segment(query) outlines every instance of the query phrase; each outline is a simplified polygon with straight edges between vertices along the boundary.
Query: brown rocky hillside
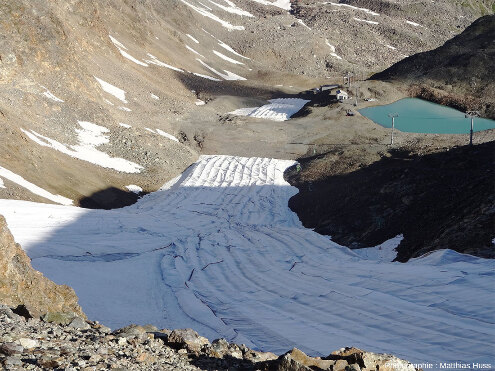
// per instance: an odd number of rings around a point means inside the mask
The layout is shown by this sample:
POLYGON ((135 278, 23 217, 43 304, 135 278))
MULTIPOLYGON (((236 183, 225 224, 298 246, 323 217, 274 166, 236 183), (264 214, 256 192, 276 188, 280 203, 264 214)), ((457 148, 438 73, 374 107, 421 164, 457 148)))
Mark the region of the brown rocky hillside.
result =
POLYGON ((382 72, 372 76, 372 79, 400 82, 410 87, 411 94, 464 110, 479 110, 485 117, 495 118, 495 58, 495 15, 487 15, 476 21, 459 35, 448 41, 443 46, 430 51, 416 54, 403 60, 382 72))
POLYGON ((8 228, 4 217, 0 215, 0 302, 14 308, 19 307, 19 311, 23 306, 33 316, 39 316, 61 312, 72 312, 84 317, 83 313, 77 302, 78 299, 72 288, 65 285, 58 285, 42 275, 43 274, 33 269, 29 258, 19 245, 15 243, 14 239, 8 228))

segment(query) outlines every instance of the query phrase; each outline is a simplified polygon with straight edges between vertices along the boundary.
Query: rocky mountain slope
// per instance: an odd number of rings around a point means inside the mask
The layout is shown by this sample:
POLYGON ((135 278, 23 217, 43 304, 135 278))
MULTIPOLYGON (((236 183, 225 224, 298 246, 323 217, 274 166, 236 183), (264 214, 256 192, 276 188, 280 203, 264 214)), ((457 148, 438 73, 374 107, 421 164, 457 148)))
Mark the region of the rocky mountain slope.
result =
POLYGON ((382 72, 374 75, 372 79, 401 82, 406 86, 410 86, 410 92, 414 95, 456 107, 463 111, 476 110, 486 117, 495 118, 495 58, 495 15, 487 15, 477 20, 459 35, 448 41, 442 46, 431 51, 416 54, 403 60, 382 72))
MULTIPOLYGON (((305 228, 285 205, 295 191, 281 177, 291 160, 323 143, 348 149, 330 153, 333 159, 350 155, 349 167, 357 167, 355 147, 374 158, 383 155, 388 131, 360 117, 347 118, 351 103, 307 107, 297 120, 267 124, 263 117, 285 115, 279 99, 264 116, 267 98, 301 98, 298 92, 326 83, 341 83, 343 74, 351 72, 360 80, 416 52, 434 49, 459 33, 481 15, 494 12, 491 5, 479 0, 395 1, 353 0, 338 2, 239 0, 42 1, 21 0, 0 3, 0 210, 38 269, 55 281, 68 283, 76 290, 88 316, 115 328, 138 322, 164 327, 193 327, 211 339, 221 336, 253 348, 282 352, 296 344, 307 353, 320 355, 349 343, 375 351, 386 351, 419 361, 447 357, 491 361, 491 348, 485 339, 493 336, 488 278, 493 270, 493 262, 443 249, 403 266, 392 262, 400 235, 383 245, 353 251, 305 228), (76 207, 109 208, 131 204, 145 193, 160 190, 121 210, 86 210, 76 207), (236 110, 255 112, 258 118, 234 116, 236 110), (17 199, 61 204, 28 203, 17 199)), ((373 356, 369 365, 359 350, 345 349, 323 359, 308 357, 296 350, 280 358, 221 341, 212 343, 194 333, 135 326, 114 332, 95 322, 85 321, 70 289, 52 285, 30 269, 28 258, 15 247, 4 252, 5 302, 10 306, 22 305, 37 318, 25 321, 4 307, 0 308, 0 360, 7 368, 91 367, 217 369, 253 368, 302 370, 319 368, 384 369, 390 357, 373 356), (75 343, 85 351, 74 356, 75 343)), ((390 102, 406 94, 381 81, 363 81, 357 97, 390 102)), ((436 138, 403 134, 409 143, 416 139, 416 149, 436 138)), ((477 220, 468 217, 457 224, 477 232, 477 220)), ((493 140, 493 133, 476 136, 479 143, 493 140)), ((450 148, 463 139, 441 138, 450 148)), ((410 180, 424 179, 413 165, 410 180)), ((400 211, 411 201, 406 193, 400 200, 400 211)), ((6 246, 14 242, 2 225, 6 246)), ((414 256, 416 252, 400 251, 402 257, 414 256)), ((391 185, 400 187, 400 180, 394 178, 391 185)), ((441 245, 448 247, 451 240, 444 238, 441 245)), ((486 244, 486 233, 478 236, 486 244)))
POLYGON ((114 331, 96 322, 86 321, 76 316, 69 325, 47 322, 36 318, 26 319, 13 313, 8 307, 0 304, 0 363, 6 371, 22 369, 37 370, 61 369, 69 371, 74 370, 105 370, 110 369, 127 370, 248 370, 307 371, 311 370, 356 371, 373 371, 378 369, 388 371, 413 371, 417 369, 410 363, 390 355, 370 353, 354 348, 344 348, 323 358, 308 356, 296 348, 278 357, 272 353, 265 353, 252 350, 243 345, 230 344, 222 338, 211 342, 190 329, 182 330, 160 330, 153 326, 139 326, 133 325, 114 331))
MULTIPOLYGON (((124 198, 129 186, 137 185, 144 191, 156 190, 166 181, 181 173, 203 149, 209 121, 218 121, 218 107, 210 109, 208 103, 212 98, 224 95, 262 99, 280 95, 283 89, 297 91, 328 81, 340 81, 343 72, 353 70, 363 76, 382 69, 412 53, 434 48, 461 31, 483 12, 492 11, 486 7, 466 6, 450 0, 416 2, 354 1, 343 3, 299 1, 296 7, 288 1, 209 1, 205 4, 197 0, 147 0, 132 4, 114 0, 98 1, 62 1, 20 0, 0 4, 0 23, 3 31, 0 42, 0 178, 5 186, 0 188, 0 197, 79 204, 83 199, 95 207, 114 207, 96 200, 92 195, 107 188, 110 198, 124 198)), ((221 107, 223 114, 237 107, 230 103, 221 107)), ((281 157, 295 156, 286 150, 281 157)))
POLYGON ((0 303, 2 303, 18 309, 19 313, 29 312, 33 316, 51 315, 57 312, 72 312, 84 317, 84 315, 77 302, 77 297, 72 289, 65 285, 57 285, 53 282, 45 277, 39 272, 33 269, 29 258, 19 245, 14 242, 14 239, 7 227, 4 217, 0 215, 0 303))
POLYGON ((357 156, 337 155, 341 149, 336 149, 325 154, 301 160, 302 171, 298 172, 293 168, 287 174, 291 183, 299 188, 299 193, 289 201, 289 205, 299 216, 305 226, 323 234, 332 236, 332 240, 344 245, 356 248, 373 246, 402 233, 403 238, 397 248, 397 260, 403 262, 435 250, 445 248, 472 255, 494 258, 495 254, 492 241, 495 216, 493 209, 495 202, 493 191, 495 141, 472 146, 464 146, 444 151, 426 147, 420 155, 414 146, 403 145, 401 149, 392 149, 379 160, 362 167, 352 165, 357 156), (325 167, 324 174, 318 171, 325 167))

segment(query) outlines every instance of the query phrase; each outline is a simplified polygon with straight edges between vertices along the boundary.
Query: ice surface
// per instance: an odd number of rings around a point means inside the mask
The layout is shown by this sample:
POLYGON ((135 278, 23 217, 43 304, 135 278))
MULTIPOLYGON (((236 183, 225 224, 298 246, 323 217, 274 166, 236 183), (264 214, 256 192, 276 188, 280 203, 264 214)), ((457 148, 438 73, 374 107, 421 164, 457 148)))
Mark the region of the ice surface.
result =
POLYGON ((259 107, 244 108, 238 109, 229 113, 234 115, 254 117, 272 120, 275 121, 286 121, 293 115, 302 109, 306 103, 311 101, 298 98, 279 98, 275 99, 269 100, 270 103, 259 107))
MULTIPOLYGON (((11 200, 0 200, 0 213, 4 214, 13 233, 32 259, 34 267, 56 282, 70 284, 75 290, 88 317, 115 328, 132 323, 151 323, 161 328, 192 328, 212 339, 221 337, 259 349, 280 353, 295 346, 311 354, 327 355, 329 351, 350 345, 377 352, 387 352, 415 362, 456 361, 494 363, 492 341, 495 335, 493 296, 494 261, 460 254, 448 250, 438 251, 405 264, 388 262, 368 253, 366 258, 302 226, 298 218, 287 206, 288 199, 298 191, 284 181, 283 172, 293 161, 225 156, 204 156, 181 176, 165 185, 162 190, 146 196, 130 207, 112 210, 92 210, 11 200)), ((389 247, 398 242, 389 241, 389 247)))

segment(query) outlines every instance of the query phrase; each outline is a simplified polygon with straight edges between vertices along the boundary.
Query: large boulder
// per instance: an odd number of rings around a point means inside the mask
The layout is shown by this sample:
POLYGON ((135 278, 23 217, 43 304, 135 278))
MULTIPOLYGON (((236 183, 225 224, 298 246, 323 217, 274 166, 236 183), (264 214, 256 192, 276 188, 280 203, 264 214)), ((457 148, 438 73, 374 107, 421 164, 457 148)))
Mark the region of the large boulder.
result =
POLYGON ((373 371, 378 369, 381 371, 415 371, 416 369, 410 362, 400 359, 392 355, 368 352, 352 347, 347 347, 334 352, 326 358, 335 360, 340 359, 346 360, 350 364, 354 364, 359 365, 362 371, 373 371))
POLYGON ((203 346, 210 344, 207 338, 201 336, 195 331, 191 329, 176 329, 171 332, 168 336, 168 344, 173 347, 177 349, 185 349, 192 352, 199 352, 203 346))
POLYGON ((42 275, 43 274, 33 269, 29 258, 22 249, 19 244, 15 243, 14 239, 8 228, 4 217, 0 215, 0 302, 12 308, 25 308, 29 314, 34 317, 40 317, 49 313, 59 312, 60 313, 74 313, 82 317, 86 318, 82 310, 78 304, 78 299, 73 289, 65 285, 58 285, 42 275))
POLYGON ((316 369, 321 369, 326 370, 330 368, 335 365, 335 362, 331 360, 323 360, 318 357, 310 357, 300 350, 294 347, 292 350, 283 355, 279 359, 279 364, 277 368, 278 370, 291 371, 307 370, 316 369))

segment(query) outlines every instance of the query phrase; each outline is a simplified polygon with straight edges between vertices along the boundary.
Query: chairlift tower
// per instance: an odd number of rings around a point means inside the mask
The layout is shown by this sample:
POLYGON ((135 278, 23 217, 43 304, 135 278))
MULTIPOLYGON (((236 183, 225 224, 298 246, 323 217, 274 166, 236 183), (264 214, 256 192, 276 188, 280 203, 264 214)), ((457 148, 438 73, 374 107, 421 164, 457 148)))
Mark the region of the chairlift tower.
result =
POLYGON ((473 142, 474 121, 474 117, 479 117, 480 115, 481 114, 477 111, 467 111, 465 115, 465 118, 470 118, 471 123, 470 130, 470 140, 469 145, 472 146, 473 142))
POLYGON ((347 85, 349 89, 351 88, 353 76, 354 76, 353 73, 349 72, 345 72, 347 73, 343 76, 343 85, 345 86, 347 85))
POLYGON ((390 145, 393 145, 394 143, 394 132, 395 118, 399 116, 398 113, 389 113, 388 116, 392 118, 392 123, 391 140, 390 145))

